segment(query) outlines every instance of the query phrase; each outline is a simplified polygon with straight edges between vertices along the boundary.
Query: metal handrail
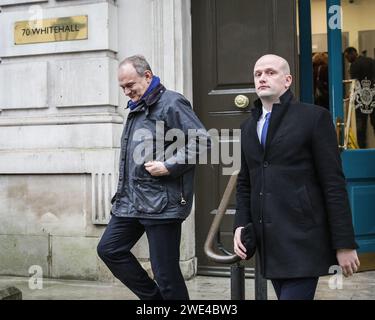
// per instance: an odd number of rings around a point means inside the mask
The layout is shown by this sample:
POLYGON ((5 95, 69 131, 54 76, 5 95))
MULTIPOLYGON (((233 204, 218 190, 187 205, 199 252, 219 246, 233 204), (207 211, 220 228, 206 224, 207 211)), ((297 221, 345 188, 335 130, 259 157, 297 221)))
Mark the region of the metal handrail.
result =
POLYGON ((238 263, 241 259, 236 254, 228 255, 219 254, 214 251, 215 236, 219 231, 220 225, 222 220, 224 216, 232 193, 233 193, 236 183, 239 171, 237 169, 231 176, 228 183, 221 200, 218 208, 217 213, 214 218, 207 236, 204 246, 204 251, 208 258, 218 263, 229 264, 238 263))
MULTIPOLYGON (((236 184, 239 171, 237 170, 231 176, 225 190, 218 209, 210 228, 204 246, 204 251, 208 258, 218 263, 228 264, 232 264, 231 269, 231 300, 241 300, 245 299, 245 279, 244 266, 240 264, 241 259, 235 254, 217 254, 213 249, 215 240, 215 236, 219 233, 220 224, 225 214, 231 195, 233 192, 236 184)), ((257 251, 255 262, 256 262, 254 280, 255 278, 255 300, 267 300, 267 281, 262 276, 260 270, 260 265, 259 254, 257 251)))

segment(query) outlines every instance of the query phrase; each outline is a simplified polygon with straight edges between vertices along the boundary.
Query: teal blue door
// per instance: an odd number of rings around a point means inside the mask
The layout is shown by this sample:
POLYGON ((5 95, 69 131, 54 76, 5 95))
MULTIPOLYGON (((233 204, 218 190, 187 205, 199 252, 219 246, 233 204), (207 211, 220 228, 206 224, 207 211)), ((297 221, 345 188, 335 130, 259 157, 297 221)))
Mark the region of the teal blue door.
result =
MULTIPOLYGON (((367 148, 357 149, 347 149, 343 148, 341 153, 344 172, 347 180, 347 188, 351 205, 354 228, 357 242, 360 246, 359 251, 361 254, 361 265, 366 269, 375 268, 375 148, 374 144, 367 143, 367 148)), ((330 101, 330 108, 333 118, 336 123, 338 133, 341 133, 340 144, 344 142, 343 136, 345 125, 340 119, 345 119, 345 109, 343 101, 343 77, 344 73, 343 64, 344 60, 341 39, 342 39, 341 28, 337 28, 327 23, 328 37, 329 71, 330 101)), ((326 0, 327 4, 327 22, 331 21, 338 12, 333 10, 341 5, 341 0, 326 0)), ((375 130, 368 119, 367 136, 372 135, 369 140, 374 139, 374 134, 375 130)), ((354 133, 358 133, 358 128, 356 128, 354 133)), ((359 110, 353 113, 358 115, 359 110)), ((356 124, 356 119, 352 121, 356 124)), ((356 97, 360 100, 362 97, 356 97)))
POLYGON ((348 190, 351 206, 356 237, 356 239, 360 247, 359 252, 364 253, 375 252, 375 149, 359 149, 357 150, 346 150, 342 152, 342 158, 345 175, 347 179, 348 190))
MULTIPOLYGON (((372 145, 368 145, 367 149, 348 149, 342 148, 341 154, 344 172, 347 180, 347 188, 352 211, 353 223, 357 242, 360 246, 359 250, 362 270, 375 269, 375 141, 373 136, 372 145)), ((345 126, 342 119, 346 118, 344 112, 343 94, 344 64, 342 42, 342 8, 340 0, 326 0, 326 15, 327 19, 329 83, 329 107, 339 135, 340 144, 344 143, 345 126)), ((313 102, 313 91, 311 58, 312 54, 311 29, 311 1, 299 1, 300 49, 299 55, 300 71, 300 97, 302 101, 313 102)), ((350 17, 350 10, 354 10, 352 6, 345 6, 350 17)), ((372 127, 369 132, 375 133, 372 127)), ((372 95, 375 101, 375 94, 372 95)), ((346 30, 350 29, 349 25, 346 30)))

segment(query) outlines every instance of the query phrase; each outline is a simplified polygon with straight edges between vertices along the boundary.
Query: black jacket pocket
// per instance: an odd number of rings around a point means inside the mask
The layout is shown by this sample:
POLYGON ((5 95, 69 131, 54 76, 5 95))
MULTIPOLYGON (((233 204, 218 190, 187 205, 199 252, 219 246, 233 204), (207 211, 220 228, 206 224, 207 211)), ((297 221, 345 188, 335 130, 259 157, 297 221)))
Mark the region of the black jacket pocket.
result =
POLYGON ((168 198, 166 189, 165 185, 161 183, 158 179, 148 178, 134 178, 134 191, 133 195, 134 205, 137 210, 144 213, 151 214, 157 214, 162 213, 163 209, 167 206, 168 202, 168 198))
POLYGON ((301 221, 301 222, 309 224, 315 224, 314 213, 311 202, 306 186, 301 187, 297 192, 299 203, 300 210, 302 211, 303 215, 301 221))

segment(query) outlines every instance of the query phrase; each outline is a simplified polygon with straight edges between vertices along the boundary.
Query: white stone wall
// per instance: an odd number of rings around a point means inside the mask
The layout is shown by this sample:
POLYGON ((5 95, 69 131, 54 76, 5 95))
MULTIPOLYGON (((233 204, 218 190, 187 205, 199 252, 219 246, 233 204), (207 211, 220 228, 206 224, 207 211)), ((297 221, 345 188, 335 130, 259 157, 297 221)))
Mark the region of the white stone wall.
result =
MULTIPOLYGON (((35 1, 31 0, 0 0, 0 56, 1 60, 0 69, 0 275, 27 275, 30 265, 40 265, 46 277, 114 280, 96 254, 96 246, 109 218, 110 201, 117 183, 120 140, 124 120, 126 100, 117 83, 117 64, 126 56, 136 53, 142 53, 149 59, 154 71, 168 88, 180 91, 191 99, 192 91, 190 16, 190 1, 182 0, 64 0, 35 1), (13 36, 14 22, 31 19, 41 15, 43 19, 83 15, 88 15, 88 40, 81 40, 18 45, 14 44, 13 36)), ((196 273, 194 214, 183 225, 183 238, 181 248, 181 263, 185 277, 190 277, 196 273)), ((144 262, 145 268, 149 270, 147 242, 143 239, 134 247, 134 253, 144 262)))

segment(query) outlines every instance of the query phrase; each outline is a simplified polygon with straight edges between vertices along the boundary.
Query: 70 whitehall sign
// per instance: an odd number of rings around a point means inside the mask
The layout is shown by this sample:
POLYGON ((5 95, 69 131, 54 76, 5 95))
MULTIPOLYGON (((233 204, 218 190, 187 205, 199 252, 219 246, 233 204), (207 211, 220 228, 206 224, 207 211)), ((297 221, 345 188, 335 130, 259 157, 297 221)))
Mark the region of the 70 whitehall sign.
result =
POLYGON ((23 44, 38 43, 62 41, 81 40, 88 38, 88 17, 86 16, 78 16, 57 18, 40 20, 26 21, 19 21, 15 23, 14 38, 14 43, 17 45, 23 44))

